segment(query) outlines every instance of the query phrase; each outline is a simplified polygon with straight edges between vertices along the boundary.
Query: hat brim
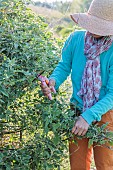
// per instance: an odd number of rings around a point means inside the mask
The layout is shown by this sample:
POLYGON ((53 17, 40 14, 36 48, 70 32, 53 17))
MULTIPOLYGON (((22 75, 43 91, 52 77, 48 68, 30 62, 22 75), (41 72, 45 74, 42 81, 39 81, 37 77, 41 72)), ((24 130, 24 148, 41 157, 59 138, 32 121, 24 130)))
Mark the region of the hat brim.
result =
POLYGON ((102 36, 113 35, 113 22, 102 19, 95 16, 93 16, 87 13, 77 13, 70 15, 72 19, 76 24, 85 29, 93 34, 99 35, 102 36))

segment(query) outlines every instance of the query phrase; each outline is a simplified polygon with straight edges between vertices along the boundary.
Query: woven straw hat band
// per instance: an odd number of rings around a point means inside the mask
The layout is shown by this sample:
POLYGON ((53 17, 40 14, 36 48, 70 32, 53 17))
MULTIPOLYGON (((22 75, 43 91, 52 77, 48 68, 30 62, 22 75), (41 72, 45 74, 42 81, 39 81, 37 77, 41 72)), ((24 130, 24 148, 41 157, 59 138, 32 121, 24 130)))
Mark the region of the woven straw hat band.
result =
POLYGON ((108 21, 113 21, 113 0, 93 0, 88 11, 89 14, 108 21))

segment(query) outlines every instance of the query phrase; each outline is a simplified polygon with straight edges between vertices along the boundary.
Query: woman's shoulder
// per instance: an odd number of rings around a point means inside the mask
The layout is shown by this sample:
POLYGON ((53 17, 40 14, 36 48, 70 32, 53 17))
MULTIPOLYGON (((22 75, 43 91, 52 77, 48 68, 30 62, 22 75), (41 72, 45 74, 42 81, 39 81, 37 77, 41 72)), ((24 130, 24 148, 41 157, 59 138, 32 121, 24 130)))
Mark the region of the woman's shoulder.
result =
POLYGON ((73 38, 82 37, 85 35, 86 31, 84 30, 75 30, 75 31, 71 33, 71 35, 73 38))
MULTIPOLYGON (((82 30, 77 30, 73 32, 69 35, 64 44, 64 46, 67 46, 67 43, 69 47, 74 48, 77 44, 79 42, 84 39, 84 36, 86 31, 82 30)), ((82 42, 84 42, 83 40, 82 42)))
POLYGON ((71 40, 73 42, 78 42, 76 41, 81 40, 81 38, 84 38, 85 34, 86 31, 84 30, 76 30, 70 34, 68 38, 68 40, 71 40))
POLYGON ((75 45, 79 42, 83 42, 85 41, 80 41, 84 39, 85 33, 87 31, 81 30, 77 30, 73 32, 69 35, 69 36, 66 41, 66 43, 71 44, 72 44, 73 47, 75 45))

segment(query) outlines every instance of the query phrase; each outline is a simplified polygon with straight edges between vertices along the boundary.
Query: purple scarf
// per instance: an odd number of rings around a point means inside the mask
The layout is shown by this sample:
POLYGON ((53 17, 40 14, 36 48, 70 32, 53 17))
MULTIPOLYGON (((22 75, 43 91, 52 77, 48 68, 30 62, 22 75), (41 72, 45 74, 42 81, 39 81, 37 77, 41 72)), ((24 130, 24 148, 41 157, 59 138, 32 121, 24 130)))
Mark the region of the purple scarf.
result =
POLYGON ((85 43, 84 54, 85 54, 87 59, 86 66, 84 70, 83 77, 82 75, 81 87, 80 91, 77 93, 83 100, 83 111, 84 111, 90 108, 97 102, 98 102, 99 98, 100 90, 102 84, 101 79, 100 61, 100 54, 108 50, 110 47, 112 43, 110 36, 106 36, 99 39, 94 38, 91 33, 87 32, 86 31, 85 39, 85 43))

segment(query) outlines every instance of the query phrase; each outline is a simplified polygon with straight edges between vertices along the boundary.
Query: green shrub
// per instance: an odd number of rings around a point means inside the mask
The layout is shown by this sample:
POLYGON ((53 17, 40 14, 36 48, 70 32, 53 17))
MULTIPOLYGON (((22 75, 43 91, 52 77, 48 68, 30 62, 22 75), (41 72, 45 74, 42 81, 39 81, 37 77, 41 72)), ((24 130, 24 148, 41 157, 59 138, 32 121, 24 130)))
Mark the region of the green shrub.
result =
POLYGON ((0 102, 0 137, 1 141, 0 145, 1 149, 0 160, 0 165, 1 169, 32 169, 38 168, 38 154, 36 151, 37 156, 35 162, 32 163, 32 160, 35 153, 34 147, 34 143, 30 144, 31 139, 38 144, 35 140, 35 134, 39 133, 40 135, 42 132, 41 128, 42 126, 40 120, 40 113, 39 115, 40 107, 43 108, 38 92, 40 87, 37 83, 37 81, 33 81, 35 78, 37 73, 39 73, 44 70, 47 77, 50 74, 56 65, 58 63, 59 59, 58 55, 60 50, 59 45, 62 43, 53 38, 51 33, 46 31, 47 25, 42 17, 34 15, 31 10, 27 9, 25 1, 19 0, 13 0, 11 3, 10 0, 2 0, 0 4, 0 22, 1 26, 0 31, 0 35, 1 39, 0 44, 0 102), (35 168, 32 168, 33 165, 35 168))
MULTIPOLYGON (((53 100, 51 101, 44 97, 40 89, 40 85, 35 79, 38 72, 45 71, 45 76, 49 76, 57 64, 60 57, 58 57, 62 44, 63 43, 53 38, 51 33, 46 31, 47 26, 44 21, 44 18, 35 15, 26 7, 26 3, 22 0, 11 0, 1 0, 0 7, 0 22, 1 26, 0 31, 0 35, 1 39, 0 44, 0 111, 0 170, 47 170, 60 169, 60 165, 63 159, 66 155, 64 151, 67 147, 67 141, 73 136, 70 132, 76 119, 73 111, 70 111, 69 106, 69 95, 67 87, 69 84, 65 85, 59 92, 59 96, 53 96, 53 100)), ((99 128, 95 127, 91 127, 86 135, 91 138, 89 146, 95 141, 100 143, 98 144, 105 144, 106 135, 110 143, 112 134, 104 131, 106 127, 99 128)))

